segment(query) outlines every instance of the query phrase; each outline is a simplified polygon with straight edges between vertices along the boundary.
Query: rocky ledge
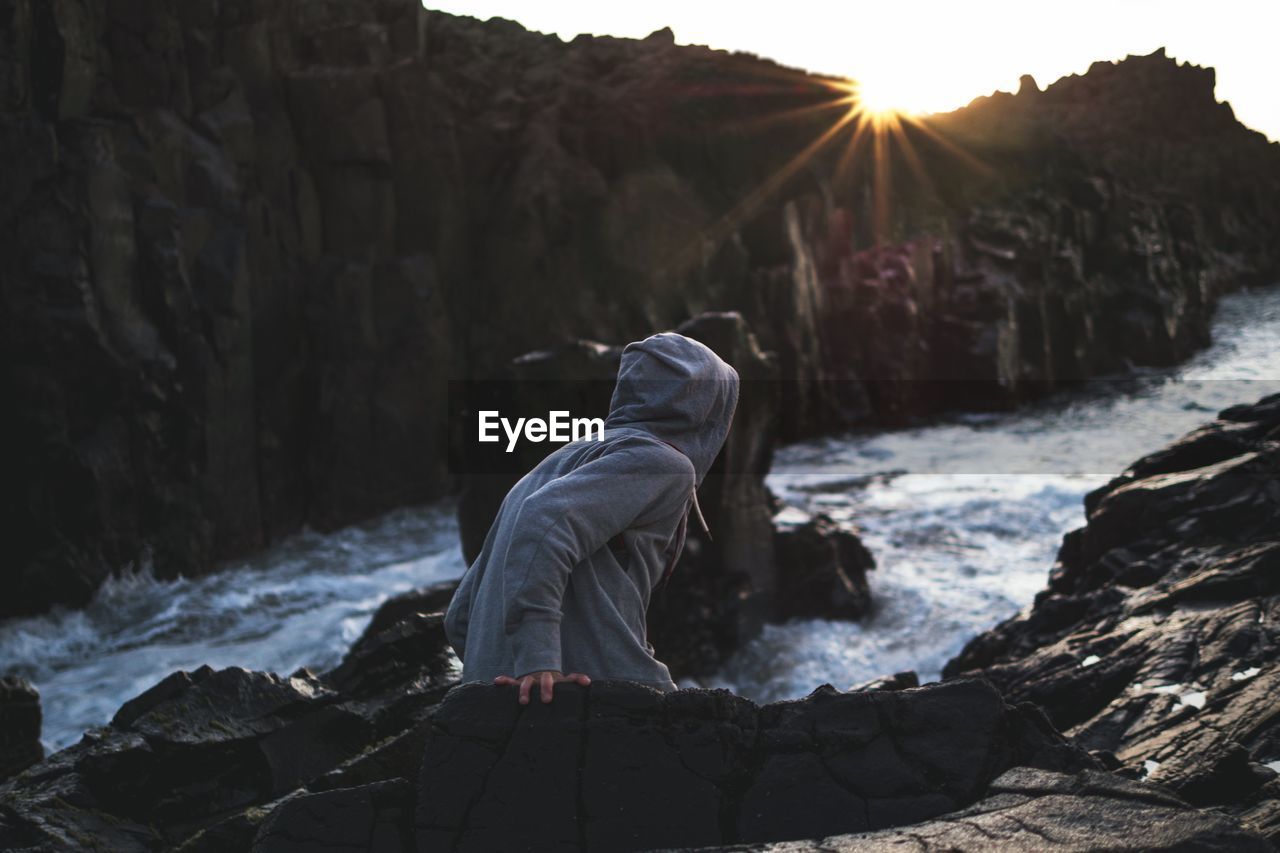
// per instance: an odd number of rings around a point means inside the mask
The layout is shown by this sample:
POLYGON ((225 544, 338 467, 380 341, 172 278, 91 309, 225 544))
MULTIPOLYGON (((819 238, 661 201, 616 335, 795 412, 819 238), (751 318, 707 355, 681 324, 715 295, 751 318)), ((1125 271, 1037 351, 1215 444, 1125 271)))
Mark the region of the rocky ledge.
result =
POLYGON ((1226 410, 1216 420, 1138 462, 1086 499, 1087 525, 1066 535, 1048 587, 1029 611, 972 640, 947 669, 947 674, 981 674, 995 683, 1010 701, 1029 701, 1044 709, 1057 727, 1123 775, 1161 784, 1194 804, 1237 814, 1244 824, 1280 843, 1280 534, 1280 394, 1226 410))
POLYGON ((513 687, 457 682, 457 663, 444 638, 439 611, 449 589, 445 586, 389 602, 338 668, 319 676, 305 670, 286 677, 234 668, 175 673, 122 707, 110 723, 0 785, 0 848, 17 850, 224 851, 638 850, 708 848, 739 850, 881 849, 907 844, 976 851, 997 843, 1012 849, 1089 849, 1268 850, 1267 840, 1218 810, 1199 810, 1169 787, 1107 771, 1108 754, 1093 755, 1057 732, 1035 703, 1010 704, 985 678, 959 677, 917 688, 908 673, 848 692, 823 684, 805 698, 760 706, 724 690, 687 689, 665 694, 631 682, 598 680, 588 687, 561 684, 552 703, 517 704, 513 687))
MULTIPOLYGON (((303 670, 288 677, 236 669, 177 672, 123 706, 109 724, 0 784, 0 848, 20 850, 202 851, 604 849, 873 850, 907 845, 926 848, 1268 850, 1280 839, 1280 728, 1276 617, 1280 561, 1280 399, 1279 395, 1222 412, 1217 420, 1138 462, 1087 499, 1088 525, 1067 535, 1048 587, 1025 613, 972 640, 939 683, 919 686, 908 672, 844 692, 823 684, 805 698, 759 706, 724 690, 687 689, 665 694, 626 681, 560 686, 552 704, 518 705, 513 687, 458 682, 458 667, 440 626, 450 583, 389 601, 337 669, 320 675, 303 670)), ((24 685, 13 683, 7 707, 27 723, 38 706, 24 685)))
MULTIPOLYGON (((1016 767, 992 782, 987 797, 970 807, 908 827, 869 833, 841 835, 767 846, 770 853, 878 853, 905 850, 985 851, 990 850, 1042 851, 1049 850, 1113 851, 1194 850, 1269 851, 1271 846, 1219 815, 1187 808, 1184 802, 1155 787, 1126 781, 1111 774, 1083 771, 1073 775, 1016 767)), ((760 846, 747 844, 716 847, 721 853, 761 850, 760 846)))
POLYGON ((1009 705, 985 679, 960 679, 915 689, 842 692, 825 684, 803 699, 758 706, 725 690, 682 690, 667 695, 630 682, 601 680, 588 687, 562 684, 553 703, 517 704, 514 688, 455 682, 438 615, 413 614, 363 641, 339 669, 320 677, 304 671, 287 678, 237 669, 178 672, 123 707, 110 724, 0 786, 0 847, 21 850, 202 851, 401 850, 636 850, 726 845, 739 850, 824 835, 824 849, 864 843, 886 845, 913 837, 975 850, 994 838, 1029 849, 1054 838, 1081 849, 1110 841, 1113 830, 1155 823, 1159 831, 1142 836, 1147 849, 1267 849, 1265 842, 1222 815, 1198 811, 1166 789, 1103 772, 1095 758, 1064 740, 1031 704, 1009 705))

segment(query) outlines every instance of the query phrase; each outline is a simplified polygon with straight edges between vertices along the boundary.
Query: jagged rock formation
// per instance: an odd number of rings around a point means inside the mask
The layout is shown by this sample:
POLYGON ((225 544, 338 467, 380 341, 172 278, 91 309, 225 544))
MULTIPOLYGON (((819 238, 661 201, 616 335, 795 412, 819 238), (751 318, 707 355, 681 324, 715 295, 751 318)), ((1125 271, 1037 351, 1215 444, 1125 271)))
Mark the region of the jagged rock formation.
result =
MULTIPOLYGON (((108 849, 115 851, 338 850, 670 849, 726 844, 732 850, 775 849, 772 842, 793 841, 793 849, 875 849, 910 842, 979 850, 995 842, 1014 849, 1087 849, 1129 843, 1144 849, 1266 850, 1268 842, 1219 810, 1200 811, 1186 801, 1238 795, 1242 781, 1261 782, 1229 807, 1250 827, 1273 833, 1274 781, 1240 752, 1273 742, 1274 649, 1256 610, 1223 601, 1267 582, 1247 556, 1219 566, 1179 561, 1178 579, 1148 578, 1146 599, 1178 602, 1172 617, 1216 644, 1245 677, 1220 677, 1195 725, 1187 717, 1163 716, 1147 694, 1074 731, 1075 743, 1061 737, 1034 702, 1008 703, 985 678, 956 678, 920 688, 907 672, 844 693, 824 684, 804 699, 759 706, 723 690, 658 691, 624 681, 558 685, 553 703, 517 704, 514 687, 458 682, 438 612, 453 584, 441 584, 388 603, 338 667, 318 677, 304 670, 287 678, 237 669, 178 672, 123 706, 109 725, 0 784, 0 847, 31 850, 108 849), (1129 748, 1171 763, 1172 771, 1135 781, 1099 769, 1108 762, 1133 777, 1129 748)), ((1275 449, 1280 397, 1257 407, 1238 407, 1215 427, 1141 462, 1097 502, 1095 516, 1138 506, 1156 531, 1171 501, 1182 511, 1199 502, 1190 526, 1257 536, 1274 507, 1274 479, 1249 465, 1275 449), (1124 504, 1124 489, 1158 492, 1159 500, 1124 504), (1192 462, 1205 463, 1192 478, 1168 473, 1192 462)), ((1127 661, 1180 678, 1186 645, 1147 642, 1156 632, 1146 611, 1135 633, 1116 642, 1105 614, 1083 647, 1100 658, 1062 664, 1062 650, 1030 651, 1031 674, 1124 670, 1127 661)), ((1090 699, 1117 679, 1067 679, 1065 695, 1046 680, 1019 683, 1012 659, 985 670, 1017 696, 1041 700, 1058 719, 1071 712, 1069 693, 1090 699)), ((1054 577, 1065 590, 1100 571, 1072 561, 1054 577)), ((1102 543, 1130 528, 1104 528, 1102 543)))
POLYGON ((928 179, 912 176, 902 147, 889 146, 895 187, 890 217, 879 223, 866 151, 841 165, 844 132, 798 168, 786 166, 839 118, 844 107, 818 109, 786 122, 759 119, 837 100, 826 82, 752 57, 672 44, 669 32, 638 41, 584 37, 567 44, 499 20, 486 23, 424 11, 415 0, 9 2, 0 7, 0 291, 0 391, 13 414, 4 423, 0 510, 14 522, 0 615, 83 601, 110 571, 150 561, 159 576, 199 573, 301 526, 330 527, 447 492, 445 407, 448 377, 482 376, 520 354, 580 338, 626 342, 708 310, 739 310, 780 366, 781 434, 790 437, 858 417, 899 418, 957 403, 1001 405, 1095 370, 1180 357, 1204 341, 1208 313, 1220 289, 1276 272, 1277 152, 1212 100, 1212 73, 1155 56, 1099 65, 1085 76, 980 102, 929 124, 955 146, 911 126, 904 131, 928 179), (876 230, 894 246, 868 249, 876 230))
POLYGON ((42 721, 39 693, 24 679, 14 676, 4 676, 0 681, 0 781, 41 760, 44 756, 44 750, 40 740, 42 721))
POLYGON ((1140 836, 1154 849, 1266 849, 1265 843, 1224 816, 1197 811, 1163 788, 1098 771, 1094 759, 1062 739, 1033 705, 1009 706, 985 680, 958 680, 916 689, 843 693, 825 684, 804 699, 759 706, 721 690, 685 690, 667 695, 628 681, 559 686, 553 703, 516 704, 514 688, 451 681, 439 615, 409 617, 377 635, 367 635, 339 670, 319 678, 303 671, 288 678, 236 669, 177 673, 122 707, 110 725, 90 732, 83 741, 0 785, 0 842, 6 849, 152 851, 279 853, 314 849, 403 851, 548 849, 633 850, 729 843, 732 850, 759 849, 768 842, 827 836, 832 845, 916 837, 936 838, 969 850, 979 836, 1030 849, 1057 838, 1074 850, 1097 845, 1101 830, 1130 834, 1156 820, 1160 829, 1140 836))
POLYGON ((875 568, 875 560, 858 535, 841 527, 827 515, 818 514, 802 520, 779 523, 775 538, 777 561, 783 569, 779 574, 775 609, 778 622, 796 618, 857 619, 865 615, 870 606, 871 596, 866 573, 875 568))
POLYGON ((842 694, 825 687, 807 700, 759 708, 724 691, 685 691, 671 698, 641 686, 607 681, 559 693, 553 705, 519 707, 512 690, 474 683, 450 691, 448 660, 437 615, 410 617, 362 641, 340 668, 320 679, 304 671, 288 678, 234 669, 175 674, 122 707, 111 723, 0 788, 0 843, 7 848, 89 844, 115 850, 153 850, 190 840, 187 849, 216 849, 216 844, 257 838, 255 849, 272 850, 306 842, 306 825, 336 840, 386 829, 397 838, 417 824, 420 842, 453 827, 473 834, 468 842, 492 850, 510 843, 514 815, 500 816, 501 802, 533 814, 574 814, 585 779, 594 826, 567 819, 558 825, 573 844, 584 830, 598 843, 622 843, 647 825, 671 827, 662 840, 686 843, 717 838, 721 825, 734 826, 733 837, 794 837, 800 812, 771 806, 775 796, 805 794, 807 820, 821 815, 833 829, 883 825, 940 813, 975 798, 989 779, 1014 763, 1073 769, 1089 762, 1037 723, 1037 716, 1006 707, 995 692, 977 682, 907 694, 842 694), (652 821, 652 810, 678 805, 681 820, 652 821), (886 792, 856 809, 833 808, 858 796, 886 792), (629 821, 614 818, 616 805, 635 806, 629 821), (647 778, 665 797, 639 796, 647 778), (812 790, 796 790, 797 772, 812 779, 812 790), (526 790, 530 768, 543 782, 526 790), (491 834, 481 841, 486 813, 491 834), (896 767, 890 788, 883 774, 896 767))
POLYGON ((427 102, 405 78, 424 56, 423 12, 414 2, 243 3, 210 1, 45 3, 20 0, 2 6, 0 153, 7 164, 0 188, 0 338, 3 348, 0 387, 15 413, 5 424, 3 510, 14 522, 14 553, 0 614, 37 610, 53 601, 82 602, 111 569, 150 561, 162 577, 206 571, 214 558, 249 552, 306 521, 324 527, 444 493, 443 383, 449 364, 449 322, 436 268, 422 241, 396 238, 422 229, 423 159, 432 156, 415 138, 427 102))
POLYGON ((189 850, 245 850, 277 800, 294 798, 302 785, 312 793, 416 774, 426 733, 423 723, 457 679, 438 615, 414 615, 360 641, 339 667, 320 678, 304 670, 288 678, 234 668, 175 673, 122 707, 108 726, 92 730, 81 741, 0 785, 0 849, 96 849, 127 851, 168 849, 193 837, 189 850))
POLYGON ((1034 607, 973 640, 947 668, 947 674, 981 674, 995 682, 1011 701, 1030 701, 1043 708, 1057 727, 1128 775, 1163 784, 1196 805, 1223 808, 1275 842, 1280 842, 1280 639, 1276 621, 1280 608, 1280 395, 1227 409, 1215 420, 1164 449, 1140 459, 1116 479, 1087 497, 1088 525, 1066 535, 1047 589, 1038 595, 1034 607))

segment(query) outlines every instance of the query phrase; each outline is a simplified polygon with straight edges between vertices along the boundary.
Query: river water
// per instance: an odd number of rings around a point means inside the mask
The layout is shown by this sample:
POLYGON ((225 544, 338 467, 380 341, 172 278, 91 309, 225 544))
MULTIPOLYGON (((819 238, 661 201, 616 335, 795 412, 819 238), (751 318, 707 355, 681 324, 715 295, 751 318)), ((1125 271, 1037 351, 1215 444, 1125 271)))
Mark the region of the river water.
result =
MULTIPOLYGON (((803 696, 823 682, 842 688, 891 672, 912 668, 931 681, 968 638, 1026 607, 1043 584, 1063 533, 1083 523, 1082 497, 1135 459, 1213 417, 1220 408, 1280 391, 1280 287, 1238 293, 1222 301, 1214 322, 1214 344, 1180 367, 1103 380, 1012 413, 954 415, 926 426, 875 434, 851 434, 781 448, 767 483, 789 506, 782 512, 821 511, 858 530, 879 562, 870 579, 876 609, 859 624, 806 619, 773 626, 734 656, 714 678, 679 685, 725 687, 760 702, 803 696)), ((45 716, 44 743, 50 751, 74 743, 86 728, 105 723, 121 704, 175 669, 238 666, 287 674, 304 665, 318 671, 335 665, 383 600, 398 592, 463 574, 452 502, 444 501, 329 534, 302 533, 265 552, 206 577, 160 582, 144 573, 107 582, 88 608, 0 622, 0 671, 25 675, 40 689, 45 716)))

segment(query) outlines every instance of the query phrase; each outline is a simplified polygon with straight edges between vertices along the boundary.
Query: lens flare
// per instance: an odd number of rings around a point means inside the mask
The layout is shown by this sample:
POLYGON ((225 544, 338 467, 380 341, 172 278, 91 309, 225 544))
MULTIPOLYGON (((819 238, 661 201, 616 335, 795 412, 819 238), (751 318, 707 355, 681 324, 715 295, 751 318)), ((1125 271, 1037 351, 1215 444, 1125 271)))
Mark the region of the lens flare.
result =
POLYGON ((835 156, 834 182, 865 180, 865 197, 870 203, 871 236, 877 246, 892 241, 895 184, 908 178, 913 186, 927 195, 936 197, 936 185, 915 145, 922 140, 978 174, 990 175, 991 167, 943 135, 933 124, 928 109, 912 107, 910 78, 885 79, 870 84, 863 80, 817 77, 781 68, 774 75, 803 90, 815 86, 832 96, 820 102, 760 115, 733 124, 736 131, 745 132, 789 121, 809 121, 818 114, 830 112, 831 122, 814 138, 729 207, 717 220, 696 232, 682 249, 674 253, 663 268, 663 275, 680 274, 710 256, 814 158, 833 144, 841 149, 835 156), (896 180, 894 171, 904 172, 896 180))

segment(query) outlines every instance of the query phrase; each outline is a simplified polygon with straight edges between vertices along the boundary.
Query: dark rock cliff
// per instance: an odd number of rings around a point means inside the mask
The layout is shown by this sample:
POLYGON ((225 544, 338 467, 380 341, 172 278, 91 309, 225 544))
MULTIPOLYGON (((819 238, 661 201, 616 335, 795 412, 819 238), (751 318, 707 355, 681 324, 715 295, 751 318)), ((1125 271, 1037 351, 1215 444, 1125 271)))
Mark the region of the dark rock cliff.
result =
POLYGON ((853 127, 823 137, 848 109, 828 82, 748 56, 673 45, 668 32, 637 41, 582 37, 568 44, 497 19, 487 23, 423 11, 415 0, 82 0, 6 0, 0 17, 0 393, 10 404, 0 447, 0 510, 12 523, 0 615, 83 601, 110 571, 148 563, 161 576, 207 571, 215 560, 251 551, 304 523, 322 529, 442 494, 454 486, 445 465, 447 378, 486 375, 520 354, 580 338, 623 343, 707 311, 738 310, 778 362, 784 438, 860 418, 898 419, 952 405, 1005 405, 1096 370, 1177 359, 1205 341, 1209 309, 1223 288, 1275 276, 1278 153, 1212 99, 1212 73, 1156 55, 1096 66, 1088 74, 906 126, 888 150, 893 204, 880 206, 866 145, 844 158, 853 127))
POLYGON ((1087 499, 1088 525, 1066 535, 1049 583, 1029 611, 973 639, 947 669, 948 674, 981 674, 996 683, 1011 700, 1035 702, 1075 743, 1094 751, 1127 774, 1163 784, 1197 805, 1222 807, 1280 843, 1280 598, 1280 397, 1272 396, 1256 404, 1228 408, 1215 420, 1164 449, 1143 458, 1087 499))

